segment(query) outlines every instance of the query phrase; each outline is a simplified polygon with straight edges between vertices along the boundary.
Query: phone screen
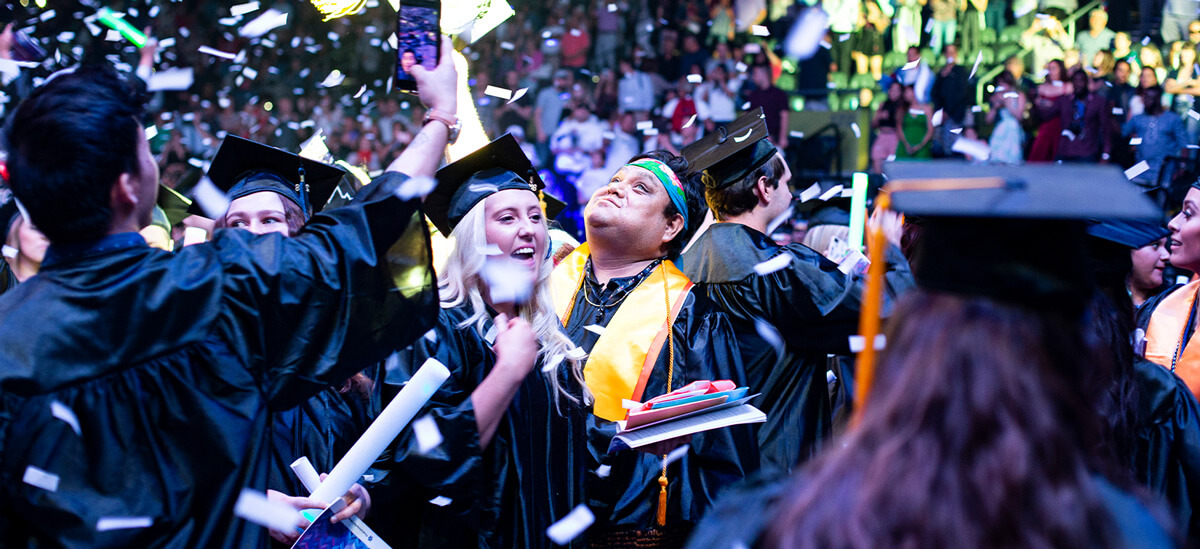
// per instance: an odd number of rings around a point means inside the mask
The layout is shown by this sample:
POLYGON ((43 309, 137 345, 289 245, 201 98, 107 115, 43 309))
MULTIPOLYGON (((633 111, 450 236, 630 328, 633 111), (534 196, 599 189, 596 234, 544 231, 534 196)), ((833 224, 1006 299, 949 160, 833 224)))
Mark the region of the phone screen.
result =
POLYGON ((439 11, 436 3, 414 2, 402 4, 398 13, 397 34, 397 86, 404 90, 415 90, 416 84, 411 74, 411 68, 418 63, 428 70, 435 69, 439 61, 439 42, 440 36, 439 11))

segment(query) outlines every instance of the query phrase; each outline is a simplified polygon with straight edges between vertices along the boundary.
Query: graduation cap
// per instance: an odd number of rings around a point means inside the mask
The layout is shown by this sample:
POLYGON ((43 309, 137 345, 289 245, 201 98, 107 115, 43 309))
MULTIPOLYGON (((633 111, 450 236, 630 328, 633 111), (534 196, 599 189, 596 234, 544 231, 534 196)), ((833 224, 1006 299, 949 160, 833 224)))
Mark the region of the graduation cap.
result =
POLYGON ((162 211, 166 218, 168 224, 168 228, 176 225, 180 223, 191 214, 188 210, 191 207, 192 201, 181 193, 169 187, 160 184, 157 199, 157 205, 162 211))
POLYGON ((1119 220, 1157 220, 1162 213, 1129 182, 1119 168, 1106 166, 1050 165, 1007 167, 952 162, 890 163, 885 165, 891 208, 899 212, 921 216, 921 228, 911 260, 916 283, 930 290, 983 296, 1038 309, 1080 313, 1092 295, 1092 277, 1088 269, 1086 228, 1088 219, 1119 220))
POLYGON ((1159 222, 1155 222, 1140 220, 1093 220, 1088 229, 1088 234, 1094 237, 1106 240, 1130 249, 1137 249, 1150 244, 1168 235, 1170 231, 1159 222))
POLYGON ((797 200, 794 206, 794 211, 797 215, 807 219, 808 227, 811 228, 823 225, 837 225, 850 226, 850 210, 852 199, 849 193, 850 188, 837 185, 823 190, 822 194, 803 201, 797 200), (833 194, 822 199, 826 193, 833 194), (842 190, 835 191, 838 187, 842 190))
POLYGON ((442 168, 436 174, 437 186, 424 200, 425 213, 441 233, 448 235, 467 213, 479 202, 492 194, 503 190, 521 189, 533 192, 543 201, 547 219, 552 219, 565 208, 565 204, 543 191, 545 184, 512 135, 506 134, 460 159, 442 168))
POLYGON ((761 106, 744 114, 732 122, 715 130, 682 150, 681 154, 688 162, 688 172, 704 172, 703 180, 707 188, 720 189, 741 181, 771 159, 778 151, 770 138, 761 106))
MULTIPOLYGON (((233 135, 229 135, 224 139, 207 173, 210 180, 232 200, 251 194, 264 191, 274 192, 300 206, 307 218, 324 207, 345 173, 339 168, 233 135)), ((193 214, 204 215, 198 204, 193 203, 188 211, 193 214)))

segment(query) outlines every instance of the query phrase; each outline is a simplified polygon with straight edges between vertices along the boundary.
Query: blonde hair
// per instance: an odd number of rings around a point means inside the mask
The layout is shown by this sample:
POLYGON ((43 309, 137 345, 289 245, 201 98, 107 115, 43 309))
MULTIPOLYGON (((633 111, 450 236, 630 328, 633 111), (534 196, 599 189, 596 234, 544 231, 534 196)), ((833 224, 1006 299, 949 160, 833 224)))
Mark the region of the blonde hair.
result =
POLYGON ((828 257, 827 253, 833 238, 836 237, 847 242, 849 235, 849 227, 845 225, 835 225, 827 224, 809 228, 805 236, 803 244, 808 247, 828 257))
MULTIPOLYGON (((471 326, 481 335, 488 316, 481 289, 483 282, 480 274, 487 257, 481 250, 487 247, 485 227, 485 199, 476 204, 462 219, 449 236, 454 242, 438 278, 440 305, 446 309, 468 304, 473 314, 457 326, 463 328, 471 326)), ((569 368, 569 378, 579 386, 582 401, 561 385, 557 367, 543 374, 559 397, 558 405, 563 397, 575 404, 590 405, 593 400, 583 378, 583 353, 562 330, 550 293, 549 279, 554 263, 546 258, 538 258, 540 262, 530 301, 520 308, 520 316, 529 323, 540 344, 538 357, 544 365, 559 360, 569 368), (567 358, 575 354, 578 358, 567 358)), ((549 235, 546 240, 549 247, 549 235)))

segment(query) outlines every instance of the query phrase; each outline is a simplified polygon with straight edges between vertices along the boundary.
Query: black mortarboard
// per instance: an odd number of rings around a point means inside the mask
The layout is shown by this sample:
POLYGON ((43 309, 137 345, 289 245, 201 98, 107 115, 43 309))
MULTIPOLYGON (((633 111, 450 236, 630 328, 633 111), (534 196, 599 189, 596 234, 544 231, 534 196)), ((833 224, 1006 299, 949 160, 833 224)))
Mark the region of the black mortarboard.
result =
POLYGON ((1168 235, 1170 231, 1159 222, 1155 222, 1140 220, 1098 220, 1092 222, 1088 228, 1088 233, 1092 236, 1118 244, 1131 249, 1137 249, 1152 243, 1168 235))
POLYGON ((1115 166, 1051 165, 1008 167, 952 162, 892 162, 885 166, 892 210, 920 216, 923 228, 911 259, 916 283, 931 290, 989 297, 1034 308, 1080 313, 1092 295, 1092 277, 1088 270, 1086 222, 1090 219, 1155 220, 1161 214, 1115 166))
POLYGON ((795 213, 804 217, 807 221, 809 228, 824 225, 839 225, 850 226, 850 210, 852 198, 849 194, 850 188, 839 185, 822 189, 822 194, 805 201, 797 200, 794 206, 795 213), (826 193, 833 193, 828 198, 823 200, 819 197, 826 193))
POLYGON ((170 228, 178 224, 191 214, 188 210, 192 203, 192 201, 180 193, 164 185, 160 185, 157 198, 157 206, 163 210, 170 228))
POLYGON ((516 189, 530 190, 546 201, 547 218, 551 218, 549 195, 538 192, 546 186, 516 141, 510 134, 506 134, 466 156, 440 169, 436 174, 437 186, 424 200, 424 211, 441 233, 448 235, 463 217, 481 200, 501 190, 516 189))
POLYGON ((777 149, 771 141, 762 107, 750 111, 725 126, 721 126, 681 151, 681 155, 687 160, 689 173, 704 171, 703 180, 707 188, 719 189, 741 181, 776 155, 777 149))
MULTIPOLYGON (((345 173, 341 169, 272 147, 232 135, 225 138, 212 162, 207 174, 211 181, 232 200, 261 191, 275 192, 300 206, 307 216, 322 210, 345 173)), ((197 204, 193 204, 189 211, 198 215, 204 215, 197 204)))

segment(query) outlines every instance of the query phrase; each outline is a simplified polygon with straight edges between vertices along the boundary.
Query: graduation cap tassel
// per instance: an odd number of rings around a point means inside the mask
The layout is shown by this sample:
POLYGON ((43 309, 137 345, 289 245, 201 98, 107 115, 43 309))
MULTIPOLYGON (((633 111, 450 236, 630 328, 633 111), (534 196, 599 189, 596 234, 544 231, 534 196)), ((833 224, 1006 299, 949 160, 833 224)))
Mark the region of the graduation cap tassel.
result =
MULTIPOLYGON (((670 292, 664 263, 660 263, 660 270, 663 276, 664 292, 667 314, 666 318, 668 347, 669 355, 667 386, 666 390, 667 394, 672 390, 674 362, 673 330, 671 324, 671 315, 670 292)), ((657 512, 657 525, 661 527, 666 525, 668 494, 667 488, 669 481, 667 476, 668 456, 664 454, 662 472, 658 480, 660 487, 657 512)))

